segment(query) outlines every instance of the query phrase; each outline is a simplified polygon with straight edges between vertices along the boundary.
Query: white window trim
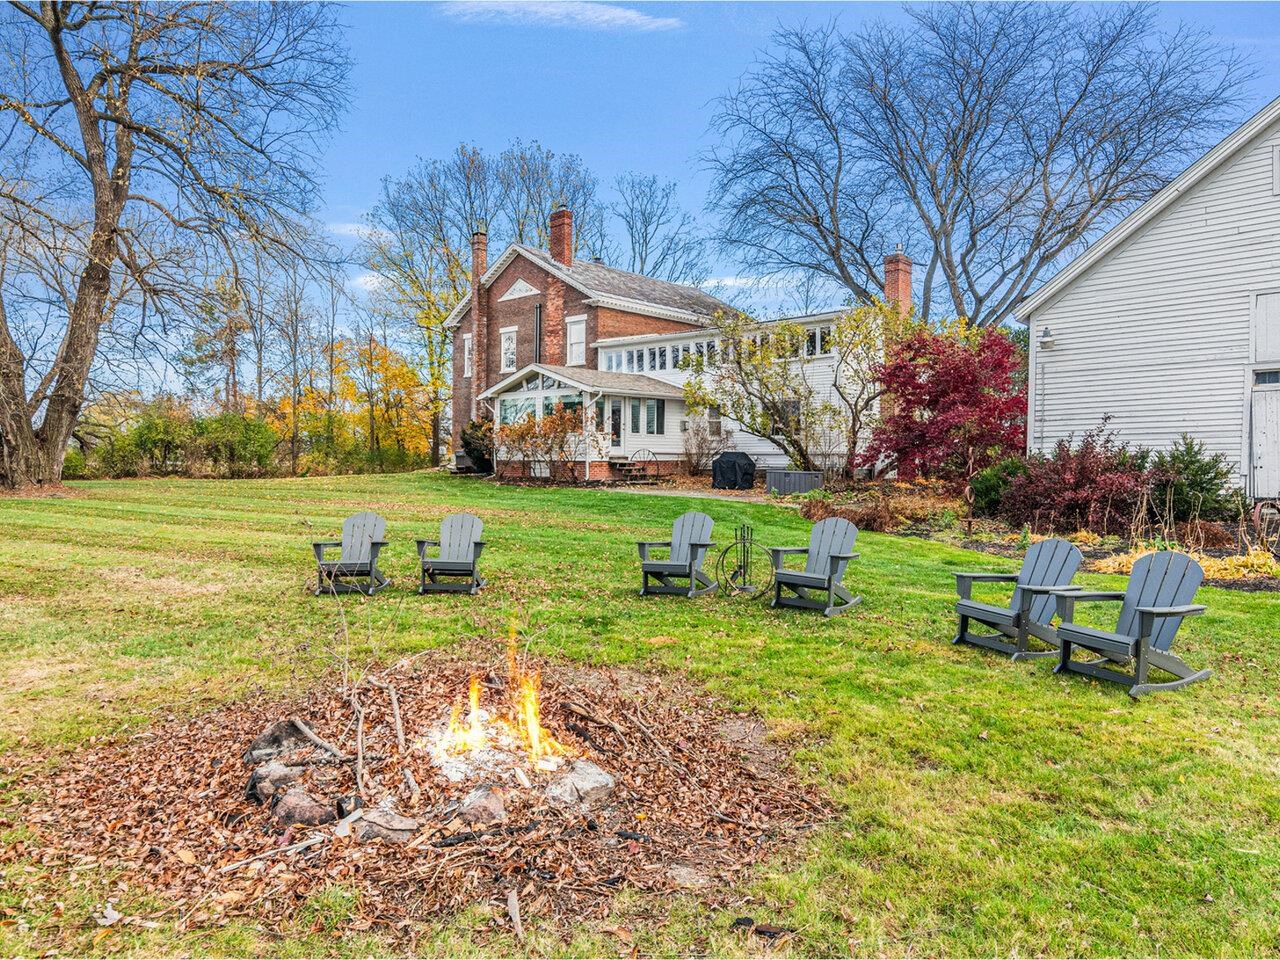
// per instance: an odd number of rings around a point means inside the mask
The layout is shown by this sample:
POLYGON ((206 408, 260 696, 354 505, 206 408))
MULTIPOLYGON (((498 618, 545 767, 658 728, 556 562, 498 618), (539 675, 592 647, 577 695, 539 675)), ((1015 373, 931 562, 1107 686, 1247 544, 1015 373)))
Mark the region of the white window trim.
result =
POLYGON ((473 334, 463 334, 463 374, 464 378, 470 378, 473 374, 473 334))
POLYGON ((517 369, 518 361, 518 356, 515 357, 511 366, 506 366, 503 346, 503 342, 507 334, 511 334, 518 354, 518 326, 508 326, 499 329, 499 335, 500 372, 505 373, 513 372, 517 369))
POLYGON ((587 315, 581 315, 569 316, 565 318, 565 366, 585 366, 587 349, 586 338, 586 327, 587 315), (576 361, 570 358, 571 340, 571 329, 580 325, 582 333, 581 343, 582 349, 582 358, 576 361))

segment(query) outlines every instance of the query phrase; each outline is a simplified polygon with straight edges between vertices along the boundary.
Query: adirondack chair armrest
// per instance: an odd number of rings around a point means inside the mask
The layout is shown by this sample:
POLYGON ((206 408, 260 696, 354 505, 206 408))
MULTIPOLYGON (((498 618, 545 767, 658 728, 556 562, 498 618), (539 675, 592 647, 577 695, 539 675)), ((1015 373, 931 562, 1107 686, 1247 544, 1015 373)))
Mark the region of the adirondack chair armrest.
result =
POLYGON ((1071 585, 1020 585, 1020 613, 1025 615, 1029 612, 1032 604, 1038 596, 1046 595, 1050 596, 1059 595, 1065 592, 1075 595, 1081 588, 1071 585))
POLYGON ((1191 604, 1171 607, 1143 607, 1137 608, 1137 613, 1154 618, 1181 617, 1196 616, 1204 613, 1207 609, 1205 605, 1191 604))
POLYGON ((440 541, 432 539, 416 539, 415 541, 417 552, 420 560, 425 559, 427 547, 436 547, 440 546, 440 541))
POLYGON ((370 540, 370 563, 375 564, 382 548, 388 545, 388 541, 382 540, 370 540))
POLYGON ((691 564, 695 567, 700 567, 706 552, 715 546, 715 542, 691 542, 689 545, 691 553, 691 564))
POLYGON ((312 545, 317 562, 323 562, 323 556, 325 549, 341 547, 341 541, 321 541, 319 542, 313 542, 312 545))
POLYGON ((1057 598, 1057 611, 1059 619, 1064 623, 1071 622, 1074 615, 1074 605, 1078 600, 1091 601, 1123 601, 1125 596, 1124 592, 1114 591, 1087 591, 1076 586, 1057 588, 1049 592, 1057 598))
POLYGON ((957 594, 961 599, 969 600, 971 596, 973 583, 978 582, 1000 583, 1017 581, 1019 574, 1013 573, 967 572, 953 572, 956 582, 957 594))
POLYGON ((486 541, 478 540, 473 542, 473 552, 472 559, 473 563, 478 561, 483 550, 486 545, 486 541))
POLYGON ((841 554, 832 554, 828 556, 829 571, 828 576, 834 576, 836 569, 841 562, 848 562, 857 558, 861 555, 856 552, 841 554))
POLYGON ((785 569, 785 557, 792 555, 808 555, 810 547, 783 548, 769 548, 775 571, 780 571, 785 569))
POLYGON ((649 552, 652 548, 670 548, 672 545, 671 541, 641 541, 636 544, 638 549, 641 561, 647 561, 650 559, 649 552))

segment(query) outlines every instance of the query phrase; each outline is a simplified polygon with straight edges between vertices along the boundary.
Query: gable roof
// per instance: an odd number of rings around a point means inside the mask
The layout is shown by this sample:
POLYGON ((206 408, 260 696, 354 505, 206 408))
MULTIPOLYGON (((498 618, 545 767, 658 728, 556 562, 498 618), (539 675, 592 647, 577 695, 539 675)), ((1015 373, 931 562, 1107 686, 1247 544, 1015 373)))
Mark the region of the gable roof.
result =
MULTIPOLYGON (((587 296, 589 305, 607 307, 705 326, 717 312, 734 310, 732 306, 698 288, 662 280, 622 270, 591 261, 574 261, 569 267, 553 259, 547 251, 513 243, 481 278, 481 283, 488 287, 516 256, 523 256, 587 296)), ((468 293, 446 318, 445 326, 456 326, 469 308, 471 299, 468 293)))
POLYGON ((1045 306, 1116 248, 1157 217, 1166 209, 1269 129, 1280 117, 1280 96, 1226 137, 1143 204, 1129 214, 1019 305, 1015 312, 1019 320, 1027 322, 1035 312, 1045 306))
POLYGON ((533 372, 538 372, 562 381, 579 389, 651 397, 675 399, 683 399, 683 390, 677 385, 639 374, 601 371, 580 366, 569 367, 539 363, 533 363, 512 374, 480 394, 479 399, 486 399, 503 393, 512 385, 523 381, 533 372))

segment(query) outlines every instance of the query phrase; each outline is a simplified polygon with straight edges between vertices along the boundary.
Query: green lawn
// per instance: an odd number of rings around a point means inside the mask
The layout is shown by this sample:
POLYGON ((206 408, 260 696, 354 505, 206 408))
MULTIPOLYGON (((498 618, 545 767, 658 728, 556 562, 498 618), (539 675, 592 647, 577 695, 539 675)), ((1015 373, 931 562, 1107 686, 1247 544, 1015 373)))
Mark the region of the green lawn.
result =
MULTIPOLYGON (((281 687, 320 672, 335 625, 335 602, 304 593, 312 539, 328 539, 348 513, 374 508, 390 520, 386 566, 398 583, 353 613, 355 638, 381 659, 474 636, 499 636, 515 616, 544 654, 684 671, 731 702, 758 710, 807 777, 836 802, 841 816, 799 848, 757 870, 751 914, 801 932, 781 950, 801 954, 913 954, 1248 955, 1280 953, 1280 725, 1277 719, 1280 603, 1275 595, 1201 590, 1210 613, 1185 625, 1178 641, 1185 660, 1214 669, 1210 681, 1133 704, 1120 688, 1052 675, 1049 662, 1018 664, 952 644, 953 569, 1013 569, 1013 563, 913 539, 863 533, 847 582, 865 597, 863 607, 839 620, 717 599, 639 598, 633 540, 662 538, 673 517, 692 506, 714 516, 720 540, 746 520, 766 543, 800 544, 808 526, 793 509, 611 492, 498 488, 482 481, 413 474, 290 481, 83 483, 71 499, 0 500, 0 745, 10 765, 31 763, 99 735, 122 735, 170 714, 189 714, 258 686, 281 687), (413 536, 430 536, 441 515, 470 508, 486 519, 488 588, 480 597, 412 595, 413 536)), ((292 940, 271 939, 245 925, 191 931, 126 929, 98 939, 90 911, 100 907, 111 877, 56 878, 58 896, 30 900, 40 870, 9 865, 0 884, 0 952, 11 954, 44 950, 221 953, 363 954, 378 949, 377 941, 325 936, 352 905, 339 888, 313 909, 292 940)), ((753 953, 766 948, 727 930, 730 919, 685 899, 651 903, 625 896, 612 923, 583 927, 576 941, 533 940, 537 952, 614 953, 631 948, 600 930, 626 925, 641 953, 753 953)), ((421 932, 423 953, 492 952, 467 916, 421 932)), ((20 785, 7 776, 0 843, 23 837, 20 785)), ((1085 584, 1115 587, 1120 578, 1085 576, 1085 584)))

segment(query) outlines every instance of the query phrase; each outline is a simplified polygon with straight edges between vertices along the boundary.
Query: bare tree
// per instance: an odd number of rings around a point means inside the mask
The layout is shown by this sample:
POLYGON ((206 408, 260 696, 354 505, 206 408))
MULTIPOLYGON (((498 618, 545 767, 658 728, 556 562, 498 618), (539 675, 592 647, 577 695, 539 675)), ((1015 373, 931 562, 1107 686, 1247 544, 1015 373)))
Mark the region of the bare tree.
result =
POLYGON ((574 212, 574 252, 576 256, 604 256, 607 244, 604 210, 597 200, 598 180, 576 154, 555 154, 536 141, 526 144, 517 139, 501 154, 496 168, 500 191, 498 232, 513 242, 544 248, 549 243, 549 219, 557 203, 563 203, 574 212))
POLYGON ((675 194, 677 185, 674 181, 660 182, 657 177, 628 173, 618 177, 614 182, 618 198, 609 209, 621 223, 629 251, 626 267, 630 271, 680 283, 696 285, 703 283, 708 275, 706 244, 692 215, 680 209, 675 194))
POLYGON ((1149 197, 1217 138, 1238 110, 1246 68, 1233 50, 1188 27, 1161 35, 1151 6, 954 3, 908 8, 909 22, 904 28, 875 23, 845 36, 833 27, 784 31, 777 36, 778 49, 721 102, 715 123, 728 145, 710 157, 726 240, 749 263, 774 271, 808 270, 839 279, 862 301, 879 285, 878 258, 898 240, 926 267, 920 294, 920 316, 926 321, 935 307, 986 326, 1008 319, 1021 299, 1092 235, 1149 197))
POLYGON ((430 461, 433 466, 439 466, 443 416, 450 397, 451 338, 443 322, 469 289, 469 250, 456 226, 428 211, 448 207, 448 195, 437 192, 412 174, 401 180, 384 179, 381 197, 367 218, 368 226, 361 243, 361 256, 369 270, 379 278, 370 295, 370 307, 384 316, 410 323, 416 335, 415 351, 422 379, 428 390, 432 430, 430 461))
POLYGON ((331 7, 301 4, 45 2, 12 4, 0 17, 0 149, 0 220, 4 245, 0 278, 0 477, 8 484, 56 482, 105 331, 130 326, 136 330, 190 308, 236 247, 292 245, 315 194, 312 170, 320 138, 330 130, 341 107, 348 68, 331 7), (60 331, 56 353, 34 368, 15 331, 28 325, 34 304, 53 308, 60 331))

